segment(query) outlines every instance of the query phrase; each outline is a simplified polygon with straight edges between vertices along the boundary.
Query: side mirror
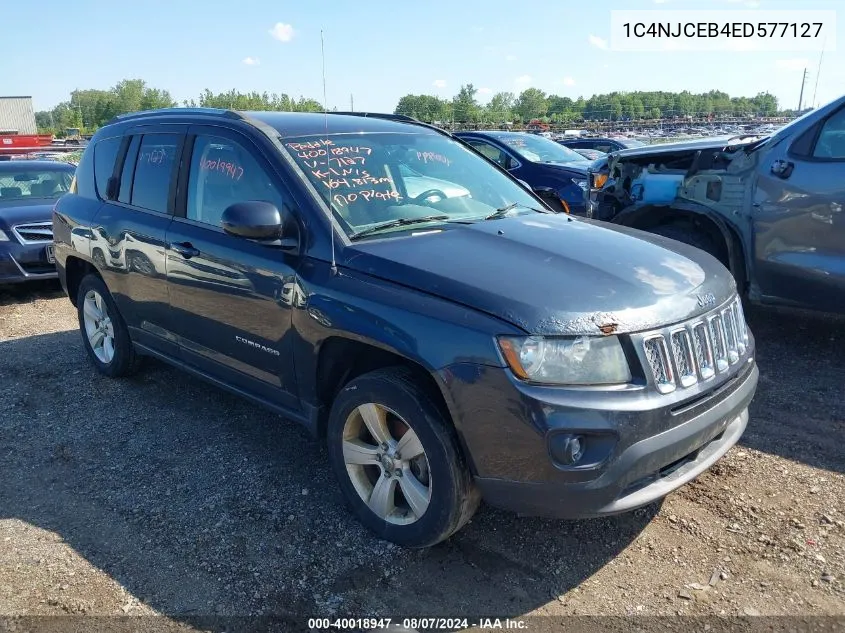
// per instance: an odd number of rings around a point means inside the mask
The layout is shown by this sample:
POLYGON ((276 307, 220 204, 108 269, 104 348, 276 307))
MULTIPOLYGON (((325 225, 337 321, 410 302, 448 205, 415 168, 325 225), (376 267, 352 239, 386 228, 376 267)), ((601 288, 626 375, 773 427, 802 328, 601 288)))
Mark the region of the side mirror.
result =
POLYGON ((227 234, 246 239, 257 241, 270 246, 278 246, 287 250, 297 250, 299 242, 298 237, 286 238, 284 234, 289 225, 293 225, 291 219, 286 217, 274 204, 262 201, 247 201, 233 204, 225 209, 221 218, 221 226, 227 234))

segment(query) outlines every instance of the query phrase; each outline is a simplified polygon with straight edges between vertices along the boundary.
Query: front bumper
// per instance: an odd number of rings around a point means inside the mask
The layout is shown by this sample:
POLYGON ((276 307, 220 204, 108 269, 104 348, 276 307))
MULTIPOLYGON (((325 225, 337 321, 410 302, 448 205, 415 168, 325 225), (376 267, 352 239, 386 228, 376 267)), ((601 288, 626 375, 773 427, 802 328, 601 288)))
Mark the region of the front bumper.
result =
POLYGON ((9 284, 57 278, 56 265, 48 260, 47 249, 48 244, 44 243, 30 244, 22 244, 11 242, 0 242, 0 284, 9 284))
POLYGON ((478 380, 468 385, 447 374, 444 381, 456 398, 457 424, 483 497, 489 505, 526 515, 565 518, 587 518, 620 513, 638 508, 660 499, 709 468, 739 440, 748 422, 748 407, 756 390, 759 373, 752 354, 723 383, 679 400, 658 394, 593 392, 579 402, 567 396, 558 396, 548 388, 528 388, 515 382, 503 369, 483 368, 478 380), (551 458, 549 437, 571 430, 586 437, 589 444, 591 432, 614 434, 617 443, 606 459, 588 468, 562 467, 551 458))

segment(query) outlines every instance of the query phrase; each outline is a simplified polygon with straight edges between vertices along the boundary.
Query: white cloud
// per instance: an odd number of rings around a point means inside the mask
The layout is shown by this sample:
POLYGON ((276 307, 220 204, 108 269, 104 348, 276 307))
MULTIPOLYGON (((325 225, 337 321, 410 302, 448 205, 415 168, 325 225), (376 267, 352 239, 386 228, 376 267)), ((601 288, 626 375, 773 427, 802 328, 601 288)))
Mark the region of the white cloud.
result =
POLYGON ((269 32, 273 38, 283 42, 290 42, 294 35, 294 30, 292 25, 278 22, 269 32))
POLYGON ((757 0, 750 0, 745 3, 745 7, 752 8, 757 8, 760 6, 760 2, 757 0))
POLYGON ((260 64, 260 60, 257 58, 251 57, 247 57, 242 60, 242 63, 249 66, 253 66, 258 65, 260 64))
POLYGON ((600 49, 604 50, 608 50, 608 41, 595 35, 591 34, 587 37, 590 44, 600 49))
POLYGON ((523 75, 515 79, 515 83, 522 85, 527 85, 531 83, 532 79, 533 78, 529 75, 523 75))
POLYGON ((505 60, 508 61, 516 61, 517 59, 517 57, 515 55, 511 54, 507 55, 506 54, 505 60))
POLYGON ((445 80, 441 79, 437 79, 431 84, 435 87, 439 89, 443 89, 447 86, 447 82, 445 80))
POLYGON ((778 69, 788 71, 801 71, 809 65, 809 60, 806 58, 790 58, 788 59, 779 59, 775 61, 775 65, 778 69))
POLYGON ((574 86, 576 82, 575 81, 573 77, 568 76, 563 78, 563 84, 566 86, 574 86))
POLYGON ((478 89, 478 93, 484 95, 488 95, 493 93, 492 89, 487 87, 483 87, 478 89))

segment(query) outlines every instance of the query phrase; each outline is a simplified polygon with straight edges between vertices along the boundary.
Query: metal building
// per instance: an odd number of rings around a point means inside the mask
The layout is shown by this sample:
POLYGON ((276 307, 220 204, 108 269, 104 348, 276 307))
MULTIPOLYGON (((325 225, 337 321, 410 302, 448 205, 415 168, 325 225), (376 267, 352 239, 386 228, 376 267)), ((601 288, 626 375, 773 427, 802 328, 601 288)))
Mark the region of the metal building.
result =
POLYGON ((4 97, 0 96, 0 133, 15 133, 20 134, 33 135, 37 133, 37 129, 35 115, 31 96, 14 96, 4 97))

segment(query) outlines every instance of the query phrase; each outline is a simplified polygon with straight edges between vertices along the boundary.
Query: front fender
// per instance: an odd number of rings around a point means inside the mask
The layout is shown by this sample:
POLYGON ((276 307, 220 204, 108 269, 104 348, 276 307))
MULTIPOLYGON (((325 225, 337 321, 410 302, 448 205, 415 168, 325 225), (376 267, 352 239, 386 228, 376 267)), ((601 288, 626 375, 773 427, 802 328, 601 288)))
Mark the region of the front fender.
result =
POLYGON ((417 290, 342 268, 332 275, 328 262, 307 261, 299 270, 297 280, 299 301, 294 301, 292 328, 294 339, 294 359, 301 400, 314 405, 318 404, 317 376, 321 349, 325 342, 338 337, 366 345, 401 357, 421 367, 431 375, 444 391, 438 369, 457 363, 504 367, 494 336, 504 334, 518 335, 524 333, 510 324, 462 305, 423 293, 417 290))

